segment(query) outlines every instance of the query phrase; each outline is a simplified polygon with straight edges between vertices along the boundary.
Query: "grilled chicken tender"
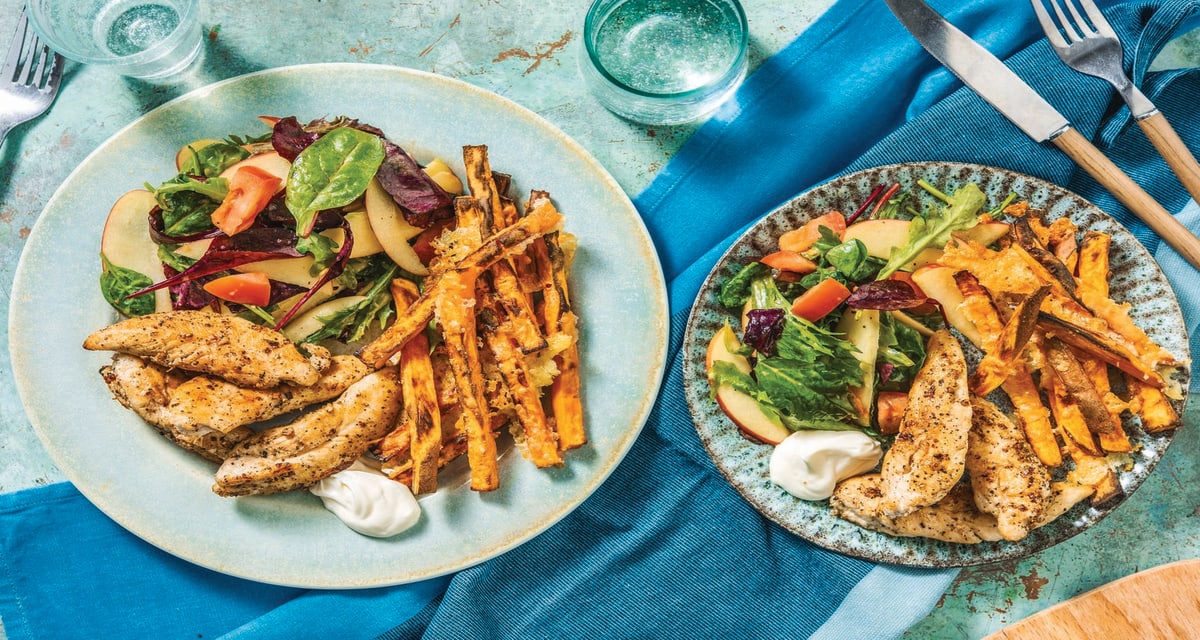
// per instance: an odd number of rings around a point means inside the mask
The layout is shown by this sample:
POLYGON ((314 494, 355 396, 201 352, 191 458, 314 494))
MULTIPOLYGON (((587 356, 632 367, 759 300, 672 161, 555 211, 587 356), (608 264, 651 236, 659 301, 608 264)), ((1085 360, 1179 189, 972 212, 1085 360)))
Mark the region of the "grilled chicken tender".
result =
POLYGON ((829 502, 835 515, 865 528, 899 537, 925 537, 949 542, 971 544, 1002 539, 993 516, 980 512, 974 504, 970 488, 965 485, 956 485, 937 503, 919 508, 903 516, 892 518, 884 514, 885 492, 885 481, 879 473, 849 478, 839 483, 829 502))
POLYGON ((394 426, 400 411, 402 395, 399 374, 393 366, 371 373, 352 385, 336 400, 302 416, 292 423, 264 430, 243 441, 232 450, 216 473, 213 491, 221 496, 266 495, 307 487, 351 465, 376 440, 384 436, 394 426))
POLYGON ((1049 472, 1035 455, 1022 430, 993 404, 985 399, 974 398, 972 402, 973 426, 969 433, 966 463, 976 506, 983 512, 995 516, 1000 534, 1004 539, 1012 541, 1023 539, 1042 519, 1051 495, 1051 478, 1049 472))
MULTIPOLYGON (((829 501, 834 515, 865 528, 898 537, 924 537, 948 542, 968 544, 1003 540, 996 518, 981 511, 975 506, 971 489, 965 484, 956 485, 940 502, 917 510, 908 515, 893 519, 882 514, 883 485, 880 473, 849 478, 839 483, 829 501)), ((1055 482, 1050 485, 1045 507, 1041 516, 1030 528, 1036 528, 1052 522, 1078 504, 1091 496, 1094 490, 1090 487, 1072 482, 1055 482)))
POLYGON ((173 392, 189 381, 186 375, 126 354, 115 354, 111 364, 101 368, 100 373, 113 395, 121 404, 135 412, 164 436, 184 449, 196 453, 209 460, 220 463, 225 458, 234 445, 252 435, 253 431, 244 426, 235 427, 224 432, 194 424, 175 413, 169 406, 173 392))
POLYGON ((369 366, 353 355, 334 355, 316 383, 306 386, 283 384, 270 389, 255 389, 240 387, 222 379, 204 375, 196 375, 174 389, 166 411, 178 419, 184 427, 206 426, 225 433, 240 426, 262 421, 324 401, 336 398, 351 385, 369 373, 369 366))
POLYGON ((288 382, 303 386, 315 384, 321 375, 316 367, 281 333, 235 316, 215 314, 207 311, 179 310, 151 314, 127 319, 92 333, 83 343, 84 349, 113 351, 144 357, 161 366, 209 374, 225 379, 239 386, 266 389, 288 382))
POLYGON ((889 517, 898 518, 940 501, 960 480, 964 471, 968 439, 972 418, 966 361, 960 344, 947 330, 937 331, 928 341, 926 361, 915 378, 909 393, 909 400, 893 445, 884 456, 881 468, 884 495, 882 510, 889 517))

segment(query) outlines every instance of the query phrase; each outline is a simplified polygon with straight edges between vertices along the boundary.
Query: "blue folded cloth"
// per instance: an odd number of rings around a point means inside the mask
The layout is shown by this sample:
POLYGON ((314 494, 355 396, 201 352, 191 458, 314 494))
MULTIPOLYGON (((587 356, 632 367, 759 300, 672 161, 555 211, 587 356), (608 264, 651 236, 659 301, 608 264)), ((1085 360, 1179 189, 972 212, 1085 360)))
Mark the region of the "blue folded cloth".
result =
MULTIPOLYGON (((841 0, 783 51, 766 61, 730 102, 696 134, 636 201, 659 249, 669 284, 672 316, 669 369, 656 408, 628 457, 594 495, 560 523, 512 552, 450 577, 394 588, 353 591, 310 591, 258 584, 218 574, 176 559, 125 533, 65 484, 0 496, 0 613, 10 638, 122 637, 345 638, 799 637, 894 638, 933 608, 956 572, 883 567, 816 548, 761 517, 716 472, 695 434, 682 392, 679 346, 689 306, 706 274, 739 231, 790 196, 826 179, 857 168, 909 160, 962 160, 1003 166, 1067 185, 1127 223, 1152 251, 1158 243, 1129 213, 1055 150, 1029 141, 924 53, 881 3, 841 0)), ((1107 86, 1069 70, 1053 56, 1026 6, 1003 0, 934 0, 935 8, 1008 62, 1171 211, 1183 209, 1187 196, 1120 107, 1107 86)), ((1120 32, 1137 79, 1194 149, 1200 146, 1200 113, 1192 109, 1200 74, 1177 72, 1147 74, 1146 60, 1197 11, 1197 1, 1105 3, 1110 21, 1120 32)), ((1158 254, 1179 278, 1194 278, 1194 272, 1164 248, 1158 254)), ((1197 309, 1192 293, 1180 288, 1187 309, 1197 309)), ((1200 210, 1191 210, 1189 220, 1200 224, 1200 210)))

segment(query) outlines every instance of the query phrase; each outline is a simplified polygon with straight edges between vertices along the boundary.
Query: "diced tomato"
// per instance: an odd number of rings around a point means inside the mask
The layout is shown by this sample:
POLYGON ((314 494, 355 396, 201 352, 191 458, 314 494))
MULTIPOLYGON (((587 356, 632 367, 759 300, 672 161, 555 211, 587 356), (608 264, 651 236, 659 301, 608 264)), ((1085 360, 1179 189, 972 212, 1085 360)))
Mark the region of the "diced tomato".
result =
MULTIPOLYGON (((904 282, 910 286, 919 298, 929 298, 912 278, 911 274, 907 272, 897 271, 891 274, 887 279, 900 281, 904 282)), ((938 306, 934 301, 929 301, 921 305, 903 310, 907 313, 917 315, 929 315, 940 311, 938 306)))
POLYGON ((791 308, 792 314, 805 319, 814 322, 828 314, 849 297, 851 292, 845 285, 833 278, 826 278, 796 298, 791 308))
POLYGON ((846 229, 846 221, 843 213, 832 211, 809 221, 799 228, 783 233, 780 237, 778 242, 780 250, 802 252, 813 246, 820 237, 820 227, 826 227, 841 239, 846 229))
POLYGON ((204 290, 216 297, 228 302, 258 306, 265 306, 270 303, 271 287, 267 274, 262 272, 247 272, 234 274, 214 279, 203 286, 204 290))
POLYGON ((227 235, 232 236, 250 227, 259 213, 264 209, 275 194, 282 181, 276 176, 254 166, 243 166, 233 173, 229 181, 229 191, 225 198, 212 215, 213 224, 227 235))
POLYGON ((818 269, 816 263, 801 254, 794 251, 777 251, 761 258, 760 261, 773 269, 802 274, 812 273, 818 269))
POLYGON ((881 434, 893 434, 898 433, 900 424, 908 401, 908 393, 893 391, 883 391, 878 394, 876 402, 876 416, 879 429, 881 434))
POLYGON ((413 248, 421 262, 426 265, 429 265, 435 254, 432 242, 440 236, 448 228, 453 227, 453 220, 449 221, 439 222, 434 224, 420 233, 413 242, 413 248))

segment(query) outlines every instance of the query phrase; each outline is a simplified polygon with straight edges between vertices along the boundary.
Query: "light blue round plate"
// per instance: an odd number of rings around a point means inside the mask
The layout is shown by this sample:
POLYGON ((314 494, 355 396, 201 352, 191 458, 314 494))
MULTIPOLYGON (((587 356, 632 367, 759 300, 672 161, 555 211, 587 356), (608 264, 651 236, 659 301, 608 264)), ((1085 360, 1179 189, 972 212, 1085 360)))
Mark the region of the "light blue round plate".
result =
POLYGON ((492 93, 453 79, 394 67, 359 64, 319 64, 268 70, 204 87, 152 111, 109 139, 79 166, 52 197, 30 235, 17 269, 11 304, 10 339, 14 374, 29 418, 55 462, 89 500, 124 528, 167 552, 220 572, 268 583, 315 588, 357 588, 401 584, 457 571, 512 549, 562 519, 600 485, 632 446, 650 410, 664 370, 668 321, 665 285, 657 256, 640 217, 618 184, 583 148, 534 113, 492 93), (471 491, 451 474, 437 493, 423 498, 421 523, 402 535, 382 540, 358 536, 322 507, 319 499, 305 492, 228 500, 211 493, 214 465, 176 448, 113 400, 97 372, 110 356, 81 349, 84 336, 118 319, 99 294, 99 236, 110 206, 123 192, 172 178, 175 150, 194 139, 265 132, 258 115, 295 115, 301 120, 346 115, 377 126, 420 159, 440 157, 461 171, 462 145, 487 144, 492 168, 514 175, 514 197, 523 202, 532 188, 548 190, 580 243, 572 277, 572 300, 580 315, 585 414, 590 444, 568 453, 564 467, 542 471, 510 449, 500 459, 501 489, 484 495, 471 491))
MULTIPOLYGON (((1117 472, 1125 494, 1098 506, 1080 505, 1019 541, 964 545, 919 538, 894 537, 865 529, 832 515, 827 501, 811 502, 794 497, 770 482, 768 466, 771 447, 746 440, 711 398, 704 368, 705 349, 712 336, 725 322, 738 320, 715 300, 720 284, 737 273, 741 266, 777 249, 778 235, 830 210, 854 212, 876 185, 899 183, 906 192, 918 193, 917 181, 922 178, 948 194, 969 181, 979 184, 993 207, 1012 192, 1046 214, 1047 220, 1067 216, 1081 229, 1111 234, 1111 297, 1133 305, 1129 315, 1152 339, 1182 360, 1190 354, 1187 332, 1176 297, 1161 270, 1143 246, 1118 222, 1078 195, 1042 180, 995 167, 947 162, 924 162, 878 167, 835 179, 800 195, 764 217, 735 242, 710 273, 689 318, 683 345, 685 392, 700 438, 720 472, 761 513, 794 533, 825 548, 868 560, 911 566, 936 567, 976 565, 1024 557, 1083 532, 1117 508, 1144 481, 1173 440, 1173 432, 1149 434, 1141 430, 1133 418, 1126 417, 1124 425, 1137 449, 1117 472)), ((1186 365, 1176 376, 1181 388, 1188 388, 1188 371, 1186 365)), ((1009 406, 1001 391, 990 397, 1002 406, 1009 406)), ((1182 416, 1182 402, 1173 402, 1176 411, 1182 416)))

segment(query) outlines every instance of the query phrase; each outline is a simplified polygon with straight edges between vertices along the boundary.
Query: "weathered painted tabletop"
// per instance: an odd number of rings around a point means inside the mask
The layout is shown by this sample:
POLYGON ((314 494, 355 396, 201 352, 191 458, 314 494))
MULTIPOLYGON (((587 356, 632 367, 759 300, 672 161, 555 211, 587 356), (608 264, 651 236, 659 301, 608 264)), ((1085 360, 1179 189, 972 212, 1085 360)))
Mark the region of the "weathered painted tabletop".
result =
MULTIPOLYGON (((576 68, 585 0, 562 2, 551 8, 545 0, 278 1, 267 4, 206 0, 200 13, 207 35, 201 61, 183 77, 161 85, 120 78, 104 70, 68 64, 61 93, 49 114, 14 131, 0 150, 0 307, 7 322, 11 284, 18 256, 43 205, 70 171, 105 139, 154 107, 204 84, 254 71, 299 63, 356 61, 409 67, 454 77, 501 94, 539 113, 587 148, 631 195, 640 191, 696 127, 650 127, 631 124, 606 113, 586 92, 576 68)), ((1200 468, 1192 454, 1200 445, 1194 401, 1184 429, 1155 473, 1135 495, 1112 516, 1085 533, 1025 560, 964 570, 934 611, 906 635, 911 638, 977 638, 1055 603, 1135 571, 1179 559, 1200 557, 1200 468)), ((0 493, 65 480, 38 443, 14 389, 7 338, 0 343, 0 493)), ((744 0, 752 34, 752 68, 787 44, 823 12, 833 0, 744 0)), ((1188 37, 1161 58, 1159 64, 1194 65, 1200 57, 1195 37, 1188 37)), ((0 47, 7 47, 22 0, 0 0, 0 47)))

